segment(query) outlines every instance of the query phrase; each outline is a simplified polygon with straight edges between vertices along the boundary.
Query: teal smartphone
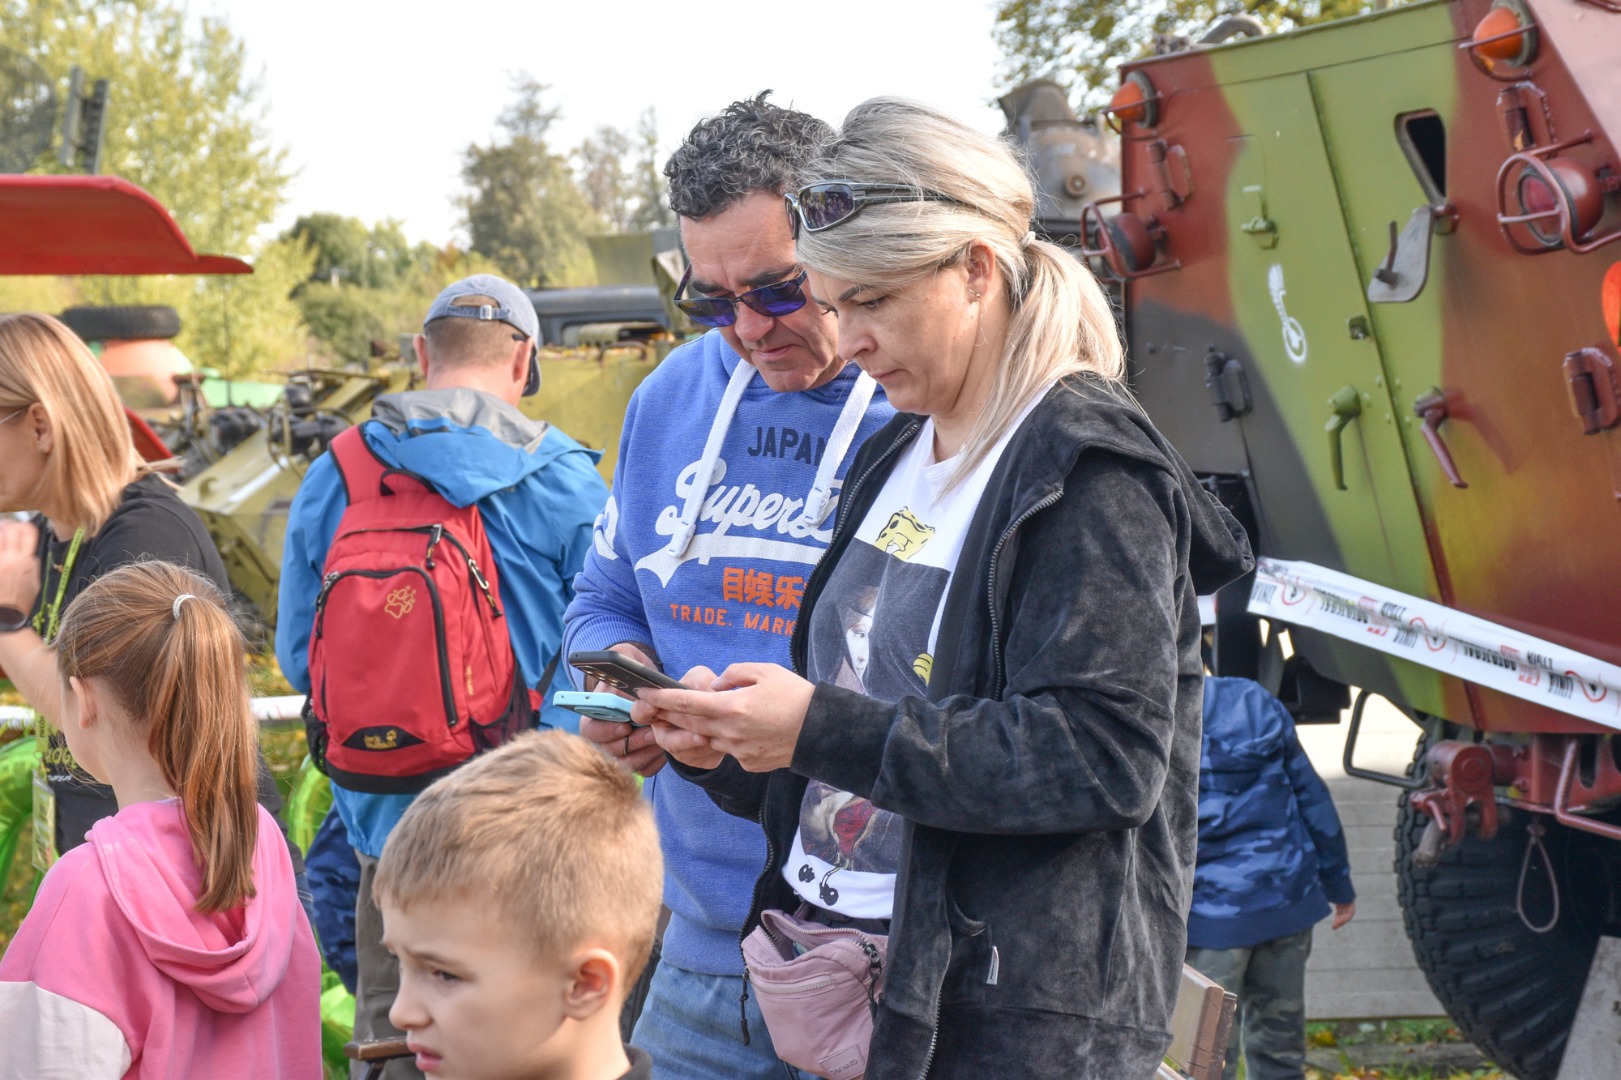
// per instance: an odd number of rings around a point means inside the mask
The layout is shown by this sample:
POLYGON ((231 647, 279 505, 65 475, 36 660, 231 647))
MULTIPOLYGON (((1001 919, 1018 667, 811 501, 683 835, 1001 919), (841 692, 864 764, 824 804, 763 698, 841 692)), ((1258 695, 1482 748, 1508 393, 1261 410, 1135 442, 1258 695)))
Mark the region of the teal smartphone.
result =
POLYGON ((559 691, 554 694, 552 701, 556 705, 595 719, 610 722, 627 723, 642 727, 632 719, 629 712, 632 702, 615 694, 597 692, 559 691))

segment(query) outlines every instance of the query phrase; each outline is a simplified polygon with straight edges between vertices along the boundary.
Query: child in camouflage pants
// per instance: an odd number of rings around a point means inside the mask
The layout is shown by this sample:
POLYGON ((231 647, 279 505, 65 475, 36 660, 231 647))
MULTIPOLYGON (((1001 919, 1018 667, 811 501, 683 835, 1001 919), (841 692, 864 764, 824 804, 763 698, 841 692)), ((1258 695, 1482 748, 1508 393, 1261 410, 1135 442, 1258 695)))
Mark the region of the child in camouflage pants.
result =
POLYGON ((1199 801, 1199 842, 1193 901, 1188 923, 1188 964, 1237 994, 1239 1002, 1224 1072, 1224 1080, 1235 1080, 1241 1047, 1246 1060, 1248 1080, 1300 1080, 1304 1074, 1305 1048, 1304 975, 1314 924, 1332 912, 1336 931, 1352 919, 1355 907, 1344 834, 1329 792, 1299 745, 1290 715, 1280 702, 1257 683, 1246 679, 1206 678, 1204 696, 1204 728, 1199 801))

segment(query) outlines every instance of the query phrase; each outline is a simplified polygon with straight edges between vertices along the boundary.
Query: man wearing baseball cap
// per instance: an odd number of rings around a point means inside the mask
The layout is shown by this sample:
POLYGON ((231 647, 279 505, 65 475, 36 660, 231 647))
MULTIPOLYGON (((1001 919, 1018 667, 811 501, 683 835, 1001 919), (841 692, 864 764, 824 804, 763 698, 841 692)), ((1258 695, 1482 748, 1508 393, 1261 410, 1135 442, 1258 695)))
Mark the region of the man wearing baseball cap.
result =
MULTIPOLYGON (((521 398, 540 388, 536 349, 538 317, 526 294, 495 275, 480 274, 452 283, 435 298, 413 343, 425 386, 378 398, 361 433, 382 463, 422 477, 455 506, 478 505, 499 572, 499 591, 512 648, 527 685, 547 696, 539 724, 576 731, 578 716, 549 704, 552 689, 568 689, 567 665, 554 662, 562 647, 562 615, 573 595, 572 582, 592 541, 593 523, 606 501, 607 488, 594 467, 599 456, 548 423, 531 420, 516 408, 521 398)), ((279 595, 276 650, 283 672, 295 689, 309 694, 308 646, 326 555, 347 504, 344 485, 330 453, 312 462, 289 511, 279 595)), ((371 882, 385 841, 414 796, 349 791, 334 781, 333 802, 360 861, 361 879, 356 908, 356 948, 359 973, 355 1027, 357 1040, 399 1035, 386 1018, 398 987, 398 964, 381 945, 381 918, 371 896, 371 882)), ((386 1080, 421 1076, 408 1059, 388 1063, 386 1080)))

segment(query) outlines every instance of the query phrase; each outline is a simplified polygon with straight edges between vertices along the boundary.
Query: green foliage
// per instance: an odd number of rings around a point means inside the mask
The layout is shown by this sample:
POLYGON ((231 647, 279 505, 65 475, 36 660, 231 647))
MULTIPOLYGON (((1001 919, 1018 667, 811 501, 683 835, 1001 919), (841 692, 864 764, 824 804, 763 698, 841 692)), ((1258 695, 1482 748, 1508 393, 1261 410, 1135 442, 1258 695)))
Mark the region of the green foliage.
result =
POLYGON ((239 378, 275 368, 285 368, 303 360, 308 347, 299 307, 290 297, 294 289, 309 276, 315 255, 302 241, 281 239, 259 245, 254 257, 254 274, 219 278, 179 279, 179 284, 190 289, 190 296, 178 305, 189 319, 178 343, 196 363, 217 368, 225 378, 239 378))
POLYGON ((379 303, 379 291, 314 281, 299 291, 298 302, 305 322, 311 334, 332 358, 342 363, 364 365, 369 361, 371 341, 387 339, 388 328, 379 303))
POLYGON ((586 139, 575 151, 578 167, 579 186, 591 208, 612 232, 624 232, 631 216, 631 176, 625 164, 631 150, 630 138, 622 130, 609 126, 601 126, 594 135, 586 139))
MULTIPOLYGON (((111 83, 101 169, 144 188, 168 207, 196 250, 257 256, 260 264, 253 279, 210 278, 193 281, 122 278, 82 279, 77 299, 91 304, 169 303, 179 308, 186 329, 178 343, 200 363, 240 373, 278 366, 297 353, 303 336, 286 293, 304 257, 299 246, 255 245, 254 237, 282 204, 289 174, 284 150, 270 146, 259 103, 260 87, 246 72, 244 48, 221 19, 191 19, 177 0, 0 0, 0 41, 37 63, 63 93, 71 67, 80 65, 92 79, 105 76, 111 83)), ((38 171, 62 171, 53 153, 41 158, 38 171)))
POLYGON ((632 170, 634 208, 629 225, 630 230, 647 230, 676 224, 674 212, 669 209, 667 194, 667 183, 662 170, 664 155, 660 152, 655 110, 650 106, 640 115, 636 136, 636 158, 632 170))
POLYGON ((1124 62, 1196 40, 1223 17, 1241 12, 1255 16, 1271 33, 1358 14, 1369 9, 1368 0, 1149 0, 1141 4, 1112 0, 1001 0, 997 8, 996 39, 1003 55, 1002 74, 1009 86, 1037 77, 1053 78, 1078 96, 1082 112, 1105 106, 1118 83, 1118 66, 1124 62))
POLYGON ((390 218, 370 227, 357 218, 322 212, 301 216, 283 237, 302 237, 315 251, 315 264, 310 280, 380 289, 393 288, 413 272, 433 263, 440 252, 430 244, 409 245, 399 222, 390 218))
POLYGON ((551 150, 545 136, 560 114, 542 103, 547 87, 528 76, 518 76, 514 84, 515 101, 498 119, 503 138, 486 146, 471 144, 464 154, 463 177, 471 191, 460 199, 471 241, 472 250, 494 261, 517 283, 529 287, 590 284, 591 260, 584 236, 603 231, 603 222, 576 184, 566 157, 551 150))
POLYGON ((0 313, 31 311, 58 312, 78 302, 79 291, 70 279, 38 276, 12 277, 0 276, 0 313))
MULTIPOLYGON (((296 301, 316 346, 329 363, 365 365, 371 360, 374 340, 391 351, 402 334, 416 333, 431 301, 450 282, 475 273, 501 271, 484 257, 450 247, 440 250, 422 243, 411 250, 411 260, 381 284, 371 287, 343 283, 352 279, 340 273, 337 282, 319 279, 303 284, 296 292, 296 301)), ((374 235, 392 223, 368 229, 360 222, 328 214, 309 216, 352 222, 363 234, 374 235)))

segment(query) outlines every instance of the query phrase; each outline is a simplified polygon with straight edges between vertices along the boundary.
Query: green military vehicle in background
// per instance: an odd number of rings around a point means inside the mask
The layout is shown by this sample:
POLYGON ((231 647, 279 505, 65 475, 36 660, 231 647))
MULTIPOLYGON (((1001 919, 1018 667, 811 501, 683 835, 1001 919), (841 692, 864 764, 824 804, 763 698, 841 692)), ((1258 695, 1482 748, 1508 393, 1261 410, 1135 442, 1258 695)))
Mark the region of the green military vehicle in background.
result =
POLYGON ((1365 695, 1384 695, 1426 731, 1410 777, 1376 777, 1402 786, 1396 871, 1408 935, 1436 994, 1465 1034, 1521 1080, 1553 1080, 1601 937, 1621 934, 1621 374, 1621 97, 1621 4, 1613 0, 1429 0, 1291 33, 1157 56, 1128 64, 1108 114, 1120 132, 1121 188, 1068 209, 1048 182, 1047 232, 1072 236, 1104 276, 1117 282, 1136 396, 1204 480, 1248 524, 1260 562, 1257 575, 1218 596, 1212 661, 1219 673, 1261 676, 1305 719, 1337 718, 1349 687, 1360 688, 1346 744, 1350 772, 1365 695), (1280 667, 1279 629, 1286 627, 1293 655, 1280 667))

